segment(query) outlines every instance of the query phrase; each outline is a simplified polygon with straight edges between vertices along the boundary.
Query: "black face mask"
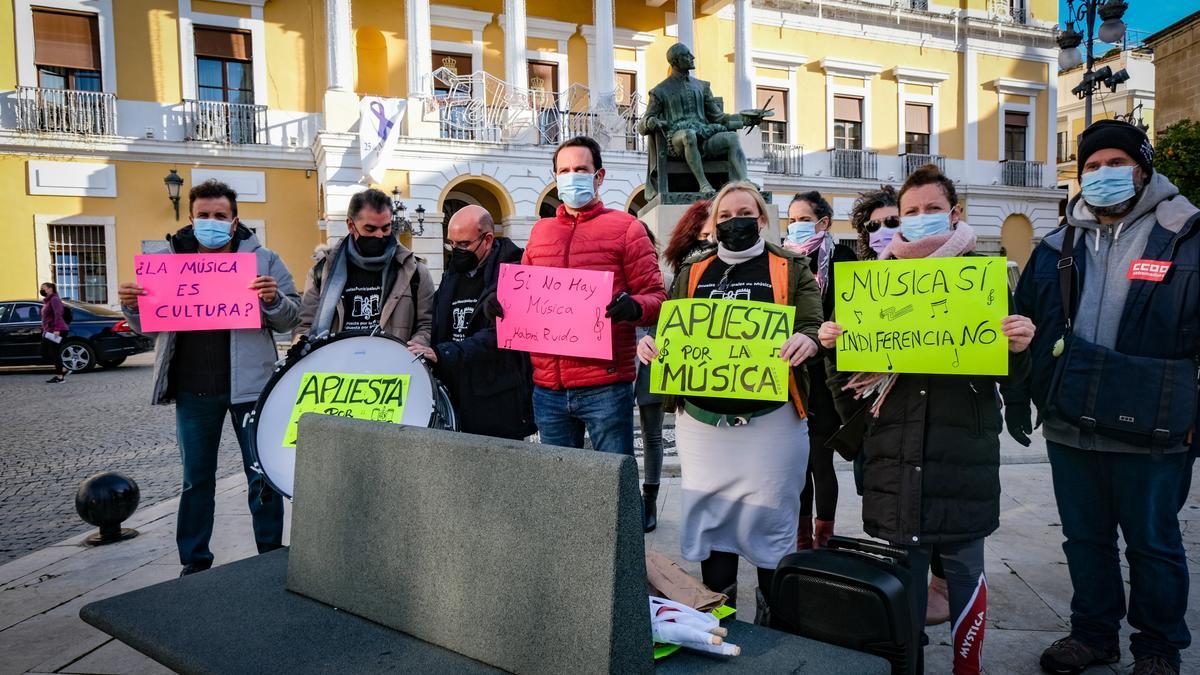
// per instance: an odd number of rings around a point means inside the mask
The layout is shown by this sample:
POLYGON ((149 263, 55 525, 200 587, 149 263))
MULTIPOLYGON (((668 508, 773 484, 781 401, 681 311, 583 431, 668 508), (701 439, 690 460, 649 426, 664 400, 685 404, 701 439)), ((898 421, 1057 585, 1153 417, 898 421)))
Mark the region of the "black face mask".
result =
POLYGON ((356 236, 353 242, 360 255, 367 258, 376 258, 384 254, 387 248, 389 237, 380 237, 356 236))
POLYGON ((759 219, 754 217, 734 217, 716 224, 716 236, 719 243, 726 249, 733 252, 744 251, 753 246, 759 239, 759 219))
POLYGON ((451 252, 449 265, 453 271, 460 273, 465 273, 469 272, 477 267, 480 261, 476 253, 470 249, 454 248, 451 252))
POLYGON ((39 290, 39 294, 43 297, 48 297, 48 293, 46 290, 42 289, 43 290, 39 290))

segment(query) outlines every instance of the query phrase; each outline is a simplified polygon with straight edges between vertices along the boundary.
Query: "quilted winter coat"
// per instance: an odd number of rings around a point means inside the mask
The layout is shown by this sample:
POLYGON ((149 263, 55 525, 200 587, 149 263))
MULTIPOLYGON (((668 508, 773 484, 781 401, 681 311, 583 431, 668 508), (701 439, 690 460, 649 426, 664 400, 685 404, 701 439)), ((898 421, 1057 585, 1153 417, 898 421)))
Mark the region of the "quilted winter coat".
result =
POLYGON ((635 326, 654 326, 666 294, 655 251, 642 224, 630 214, 606 208, 598 201, 595 206, 572 217, 561 204, 555 217, 540 219, 534 226, 522 260, 522 264, 614 272, 613 293, 628 292, 643 310, 639 321, 615 323, 612 330, 612 360, 589 359, 531 353, 534 384, 555 390, 635 381, 636 343, 635 326))

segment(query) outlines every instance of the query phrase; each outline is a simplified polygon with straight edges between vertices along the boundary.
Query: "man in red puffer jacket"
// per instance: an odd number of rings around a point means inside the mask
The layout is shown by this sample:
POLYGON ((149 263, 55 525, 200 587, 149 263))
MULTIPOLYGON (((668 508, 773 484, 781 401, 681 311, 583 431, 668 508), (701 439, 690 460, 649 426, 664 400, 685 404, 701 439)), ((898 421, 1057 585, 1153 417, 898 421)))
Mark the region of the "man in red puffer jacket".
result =
POLYGON ((613 359, 604 360, 531 353, 535 388, 533 396, 534 415, 542 443, 582 448, 586 429, 596 450, 633 455, 633 383, 635 379, 635 326, 654 325, 666 294, 655 251, 641 222, 627 213, 606 208, 597 193, 604 180, 600 146, 591 138, 577 137, 563 143, 555 152, 554 165, 561 204, 555 217, 540 219, 534 226, 523 257, 522 264, 614 272, 613 297, 605 313, 612 321, 613 359))

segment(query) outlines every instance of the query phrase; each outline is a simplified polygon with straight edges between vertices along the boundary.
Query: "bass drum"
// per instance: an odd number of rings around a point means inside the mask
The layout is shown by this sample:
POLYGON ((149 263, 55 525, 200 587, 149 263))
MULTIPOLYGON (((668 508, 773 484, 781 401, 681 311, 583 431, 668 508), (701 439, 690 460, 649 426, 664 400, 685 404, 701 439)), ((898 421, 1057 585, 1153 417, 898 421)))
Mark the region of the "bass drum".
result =
POLYGON ((436 379, 423 359, 414 356, 400 340, 388 336, 359 333, 341 333, 326 339, 314 341, 305 355, 278 366, 259 397, 254 410, 247 420, 254 466, 277 492, 292 499, 296 448, 285 443, 304 376, 310 373, 380 375, 408 375, 409 381, 401 419, 392 421, 412 426, 457 430, 456 420, 447 390, 436 379))

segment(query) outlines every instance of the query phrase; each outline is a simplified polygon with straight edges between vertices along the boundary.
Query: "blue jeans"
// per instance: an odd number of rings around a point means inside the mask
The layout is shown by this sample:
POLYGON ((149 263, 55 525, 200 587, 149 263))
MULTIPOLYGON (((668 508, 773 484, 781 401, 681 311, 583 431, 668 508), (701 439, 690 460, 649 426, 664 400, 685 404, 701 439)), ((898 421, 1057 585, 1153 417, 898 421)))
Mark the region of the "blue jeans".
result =
POLYGON ((178 514, 176 539, 181 565, 210 566, 214 557, 209 547, 214 521, 216 472, 222 425, 228 412, 239 443, 248 484, 248 503, 252 516, 254 536, 259 554, 282 547, 284 506, 282 497, 268 486, 261 474, 252 470, 249 431, 241 425, 245 417, 254 407, 253 403, 231 404, 229 395, 199 395, 180 392, 177 397, 176 408, 177 435, 183 466, 183 486, 178 514))
POLYGON ((1097 649, 1118 647, 1120 623, 1126 613, 1125 590, 1121 575, 1117 527, 1124 536, 1130 573, 1128 620, 1135 632, 1130 639, 1133 657, 1159 656, 1178 666, 1181 650, 1190 646, 1190 634, 1185 622, 1189 576, 1178 516, 1189 488, 1193 459, 1186 453, 1159 455, 1084 451, 1048 441, 1055 496, 1066 540, 1063 545, 1073 586, 1071 636, 1097 649))
POLYGON ((585 428, 591 438, 594 449, 603 452, 634 455, 633 434, 634 395, 631 382, 616 384, 556 390, 535 386, 533 394, 534 415, 542 443, 577 448, 583 448, 585 428))

